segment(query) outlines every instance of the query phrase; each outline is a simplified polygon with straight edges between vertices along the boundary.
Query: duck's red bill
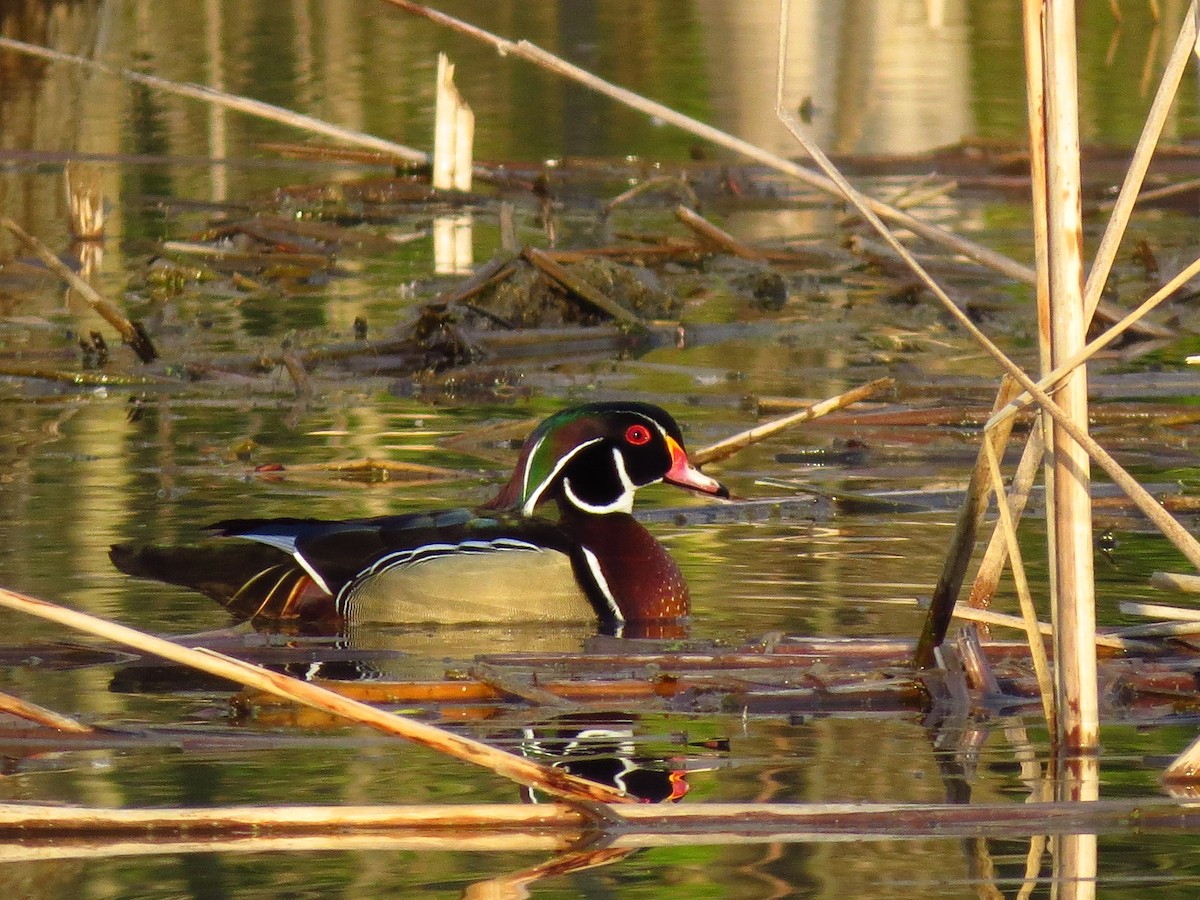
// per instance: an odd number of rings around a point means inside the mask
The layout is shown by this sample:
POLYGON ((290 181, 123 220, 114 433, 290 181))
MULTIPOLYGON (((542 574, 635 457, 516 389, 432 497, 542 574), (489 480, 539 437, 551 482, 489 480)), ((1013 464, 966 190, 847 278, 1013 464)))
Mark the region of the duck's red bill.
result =
POLYGON ((729 498, 729 491, 721 483, 699 471, 691 465, 683 448, 674 440, 668 436, 667 443, 671 456, 672 464, 664 479, 668 483, 724 498, 729 498))

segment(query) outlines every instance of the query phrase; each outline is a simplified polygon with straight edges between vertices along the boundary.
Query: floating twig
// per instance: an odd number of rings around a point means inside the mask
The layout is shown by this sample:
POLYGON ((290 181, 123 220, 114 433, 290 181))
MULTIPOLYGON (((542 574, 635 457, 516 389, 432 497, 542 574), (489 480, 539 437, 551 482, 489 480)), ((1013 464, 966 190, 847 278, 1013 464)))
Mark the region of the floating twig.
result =
POLYGON ((311 463, 290 463, 286 465, 259 467, 252 474, 268 478, 283 476, 310 475, 327 473, 350 480, 374 483, 393 481, 425 483, 462 477, 463 473, 455 470, 426 464, 368 458, 366 459, 311 463))
POLYGON ((799 424, 825 415, 894 386, 894 378, 880 378, 829 399, 816 403, 804 410, 755 427, 692 453, 691 458, 698 465, 726 458, 773 435, 799 424))
POLYGON ((691 209, 683 205, 678 205, 674 212, 676 219, 698 236, 703 242, 713 246, 725 253, 744 259, 761 262, 765 259, 762 254, 735 238, 691 209))
POLYGON ((694 207, 698 204, 698 199, 692 187, 684 177, 673 175, 663 175, 641 181, 637 184, 608 201, 603 208, 603 215, 607 217, 620 206, 644 194, 660 188, 674 187, 683 195, 687 203, 694 207))
POLYGON ((159 385, 174 381, 164 377, 150 377, 112 373, 45 369, 32 366, 9 364, 0 364, 0 376, 35 379, 66 383, 81 386, 136 386, 159 385))
POLYGON ((93 728, 76 720, 6 693, 0 693, 0 712, 7 713, 58 731, 75 734, 90 734, 94 732, 93 728))
POLYGON ((305 269, 326 269, 333 265, 332 255, 283 251, 251 251, 213 244, 179 241, 166 241, 160 246, 163 252, 199 257, 233 266, 255 266, 287 265, 305 269))

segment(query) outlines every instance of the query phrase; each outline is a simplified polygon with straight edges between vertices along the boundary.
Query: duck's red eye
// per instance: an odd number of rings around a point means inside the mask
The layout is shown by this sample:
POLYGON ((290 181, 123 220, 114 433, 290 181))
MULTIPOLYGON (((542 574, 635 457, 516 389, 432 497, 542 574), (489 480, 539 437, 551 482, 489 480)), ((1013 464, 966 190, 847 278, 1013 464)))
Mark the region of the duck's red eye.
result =
POLYGON ((625 434, 625 438, 628 443, 635 446, 639 446, 647 444, 651 439, 651 433, 647 427, 639 424, 629 426, 625 434))

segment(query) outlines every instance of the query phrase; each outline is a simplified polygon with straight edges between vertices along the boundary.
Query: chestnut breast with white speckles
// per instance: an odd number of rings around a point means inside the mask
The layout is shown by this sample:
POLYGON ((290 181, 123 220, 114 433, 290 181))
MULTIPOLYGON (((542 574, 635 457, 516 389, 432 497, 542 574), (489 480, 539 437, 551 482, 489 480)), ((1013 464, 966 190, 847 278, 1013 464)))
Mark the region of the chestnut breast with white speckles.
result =
POLYGON ((661 543, 630 515, 623 513, 596 515, 573 513, 565 508, 559 524, 568 534, 595 555, 605 581, 626 622, 678 619, 690 615, 690 603, 688 587, 676 563, 661 543))

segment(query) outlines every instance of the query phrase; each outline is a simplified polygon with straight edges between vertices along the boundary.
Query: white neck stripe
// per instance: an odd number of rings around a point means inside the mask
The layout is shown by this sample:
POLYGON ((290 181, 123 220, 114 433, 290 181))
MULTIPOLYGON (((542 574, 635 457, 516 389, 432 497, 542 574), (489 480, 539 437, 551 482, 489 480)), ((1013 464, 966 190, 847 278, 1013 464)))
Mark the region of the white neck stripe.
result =
POLYGON ((623 625, 625 619, 614 597, 602 571, 599 561, 595 554, 586 547, 582 548, 588 566, 599 588, 605 599, 610 612, 616 623, 623 625))

